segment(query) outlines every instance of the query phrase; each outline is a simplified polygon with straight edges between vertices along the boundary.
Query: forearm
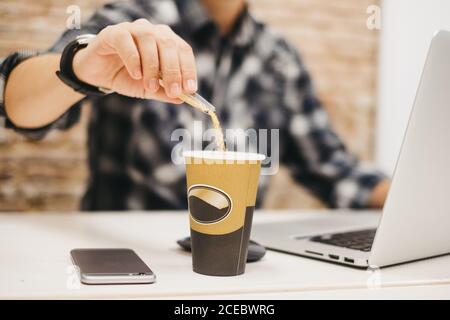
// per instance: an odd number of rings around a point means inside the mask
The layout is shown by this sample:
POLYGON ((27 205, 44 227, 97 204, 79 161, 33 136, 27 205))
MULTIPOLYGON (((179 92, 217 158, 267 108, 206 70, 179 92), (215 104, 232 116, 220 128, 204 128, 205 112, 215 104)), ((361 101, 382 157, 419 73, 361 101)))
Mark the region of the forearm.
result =
POLYGON ((59 70, 60 54, 48 54, 31 58, 19 64, 9 75, 5 91, 5 109, 9 119, 17 126, 23 128, 36 128, 44 126, 52 122, 58 118, 73 105, 85 96, 76 92, 71 88, 67 86, 56 76, 55 72, 59 70))

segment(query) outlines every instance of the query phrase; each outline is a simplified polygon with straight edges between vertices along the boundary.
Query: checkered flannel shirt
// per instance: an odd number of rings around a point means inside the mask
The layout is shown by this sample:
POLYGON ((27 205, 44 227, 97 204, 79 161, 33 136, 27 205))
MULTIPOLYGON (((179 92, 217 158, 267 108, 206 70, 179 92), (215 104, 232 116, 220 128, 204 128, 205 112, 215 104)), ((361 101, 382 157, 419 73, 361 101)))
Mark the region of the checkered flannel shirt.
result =
MULTIPOLYGON (((80 30, 67 30, 47 52, 61 52, 67 43, 80 34, 97 33, 108 25, 145 18, 154 23, 167 24, 193 47, 197 62, 200 94, 212 101, 225 128, 279 129, 279 159, 290 171, 295 180, 332 207, 367 208, 372 189, 385 176, 376 170, 360 162, 349 152, 330 126, 329 118, 314 92, 309 74, 296 50, 281 37, 256 20, 245 9, 232 31, 227 37, 221 37, 217 26, 211 21, 201 4, 196 0, 131 0, 108 4, 96 11, 90 19, 83 24, 80 30)), ((81 205, 83 210, 146 210, 183 209, 187 208, 184 166, 171 162, 171 152, 177 141, 171 141, 171 134, 175 129, 191 127, 194 120, 202 120, 206 128, 211 124, 207 116, 189 107, 148 100, 142 100, 115 94, 99 97, 89 97, 73 106, 57 120, 43 128, 31 129, 18 128, 8 119, 4 106, 4 91, 8 76, 14 67, 26 59, 44 53, 20 51, 5 58, 0 65, 0 118, 4 119, 5 126, 34 139, 43 138, 51 129, 66 129, 78 122, 82 106, 87 99, 92 105, 88 128, 88 141, 90 177, 81 205)), ((269 177, 262 177, 257 204, 262 202, 269 177)))

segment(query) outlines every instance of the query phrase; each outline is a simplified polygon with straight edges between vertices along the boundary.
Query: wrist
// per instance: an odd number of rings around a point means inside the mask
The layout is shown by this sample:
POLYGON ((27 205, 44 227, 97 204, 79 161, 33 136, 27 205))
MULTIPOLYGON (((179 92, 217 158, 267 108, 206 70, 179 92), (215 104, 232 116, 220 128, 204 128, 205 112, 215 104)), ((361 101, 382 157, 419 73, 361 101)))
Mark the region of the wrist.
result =
POLYGON ((64 83, 78 92, 88 95, 104 95, 112 92, 112 91, 92 85, 87 81, 84 81, 83 72, 79 72, 86 68, 86 62, 88 58, 82 54, 86 54, 86 50, 77 57, 78 52, 84 49, 95 39, 96 35, 81 35, 67 45, 63 51, 60 62, 60 70, 55 73, 60 79, 64 83), (77 71, 73 68, 75 67, 77 71), (76 56, 77 60, 75 61, 76 56))
POLYGON ((82 49, 81 49, 75 54, 73 59, 72 64, 73 71, 76 77, 76 78, 85 83, 96 86, 85 76, 86 60, 87 62, 86 57, 87 47, 82 49))

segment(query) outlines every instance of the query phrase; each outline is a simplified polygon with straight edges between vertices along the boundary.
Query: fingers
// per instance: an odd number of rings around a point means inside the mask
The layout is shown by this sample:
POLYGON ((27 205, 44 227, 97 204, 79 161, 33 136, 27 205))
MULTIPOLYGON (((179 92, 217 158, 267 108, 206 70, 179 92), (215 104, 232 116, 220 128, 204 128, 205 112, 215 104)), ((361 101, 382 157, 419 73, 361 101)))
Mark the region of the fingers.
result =
POLYGON ((149 99, 155 99, 161 101, 175 104, 179 104, 183 103, 183 101, 177 98, 172 98, 168 97, 164 89, 161 86, 157 92, 145 92, 145 96, 142 98, 149 99))
POLYGON ((184 41, 180 44, 178 54, 179 54, 180 68, 181 68, 183 87, 185 91, 189 93, 193 93, 197 91, 197 76, 195 59, 192 48, 184 41))
POLYGON ((151 92, 157 92, 159 88, 159 81, 160 77, 159 72, 159 57, 157 43, 154 36, 152 28, 153 25, 147 20, 143 19, 139 19, 133 23, 131 31, 135 42, 138 48, 142 66, 144 86, 145 89, 151 92))
POLYGON ((100 33, 104 35, 105 41, 112 50, 119 56, 131 78, 134 80, 142 80, 143 90, 157 94, 158 98, 165 91, 165 99, 174 99, 178 97, 184 92, 189 93, 193 93, 197 91, 197 77, 195 59, 192 48, 181 38, 177 35, 167 25, 153 25, 148 20, 140 19, 132 23, 127 22, 108 27, 100 33), (158 82, 162 78, 163 90, 158 82))
POLYGON ((167 96, 174 98, 178 97, 182 92, 182 81, 181 72, 178 54, 178 47, 177 42, 170 29, 166 26, 157 26, 157 41, 160 60, 160 69, 164 86, 167 96))
POLYGON ((138 80, 142 79, 142 72, 141 59, 139 51, 136 45, 132 36, 125 26, 125 23, 105 28, 105 40, 109 46, 113 48, 124 64, 129 74, 133 79, 138 80))

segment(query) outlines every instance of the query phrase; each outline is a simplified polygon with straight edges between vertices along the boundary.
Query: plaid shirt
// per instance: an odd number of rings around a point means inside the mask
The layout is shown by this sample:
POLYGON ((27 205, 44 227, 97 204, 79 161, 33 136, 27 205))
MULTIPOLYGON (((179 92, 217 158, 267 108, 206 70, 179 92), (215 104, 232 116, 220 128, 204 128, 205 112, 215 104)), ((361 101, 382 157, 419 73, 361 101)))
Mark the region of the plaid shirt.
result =
MULTIPOLYGON (((212 101, 225 128, 279 129, 280 142, 279 147, 280 163, 286 165, 295 179, 332 207, 345 207, 362 208, 367 206, 372 189, 384 176, 375 170, 358 162, 348 151, 330 126, 329 118, 314 93, 310 78, 296 50, 282 38, 251 17, 247 10, 242 15, 229 36, 222 38, 217 27, 209 18, 201 4, 196 0, 132 0, 108 4, 99 10, 78 30, 67 30, 48 52, 61 52, 67 43, 80 34, 97 33, 108 25, 145 18, 154 23, 167 24, 192 46, 197 60, 200 94, 212 101)), ((172 131, 179 128, 190 128, 194 120, 201 120, 207 128, 210 122, 207 116, 191 108, 150 100, 142 100, 114 94, 101 97, 86 97, 93 104, 88 129, 88 138, 90 176, 81 207, 85 210, 187 209, 184 167, 171 162, 171 151, 177 142, 170 139, 172 131)), ((5 117, 5 125, 31 138, 42 138, 50 129, 68 129, 78 121, 83 101, 73 106, 57 120, 45 127, 37 129, 16 128, 7 117, 3 104, 5 83, 12 69, 22 61, 39 53, 21 51, 6 57, 0 66, 0 117, 5 117)), ((262 177, 257 204, 263 196, 268 177, 262 177)))

